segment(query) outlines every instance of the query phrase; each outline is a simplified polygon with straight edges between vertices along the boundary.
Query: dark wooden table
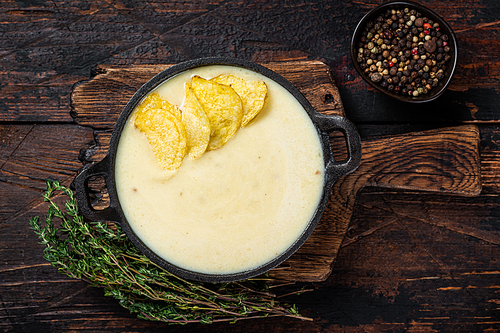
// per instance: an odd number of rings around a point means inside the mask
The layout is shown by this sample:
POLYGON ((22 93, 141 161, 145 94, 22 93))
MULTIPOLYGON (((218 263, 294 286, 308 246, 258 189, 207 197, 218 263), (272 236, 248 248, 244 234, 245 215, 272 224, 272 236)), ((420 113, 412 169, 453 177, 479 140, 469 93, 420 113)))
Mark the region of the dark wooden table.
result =
MULTIPOLYGON (((185 1, 69 1, 17 0, 0 3, 0 263, 0 330, 7 332, 60 332, 83 331, 150 332, 154 331, 287 332, 441 331, 462 332, 500 330, 500 34, 500 4, 497 0, 419 1, 447 19, 457 35, 459 47, 458 68, 448 90, 436 101, 422 105, 410 105, 395 101, 369 87, 355 72, 349 54, 350 37, 359 19, 381 1, 334 2, 320 1, 189 2, 185 1), (112 126, 84 118, 76 112, 71 98, 75 85, 100 73, 103 67, 113 68, 174 63, 205 56, 231 56, 265 64, 272 62, 322 61, 330 71, 341 97, 346 116, 356 124, 366 147, 374 150, 379 136, 400 138, 418 131, 438 131, 459 126, 468 133, 478 132, 479 169, 480 191, 445 193, 439 190, 440 184, 430 183, 427 191, 417 186, 382 186, 388 178, 370 178, 365 187, 358 186, 351 217, 327 281, 306 284, 314 291, 289 299, 313 322, 282 318, 270 318, 226 324, 174 326, 137 319, 98 289, 60 274, 43 259, 42 248, 28 224, 29 217, 45 214, 46 208, 41 198, 46 178, 56 178, 68 185, 83 165, 96 160, 90 153, 106 146, 112 126)), ((388 160, 410 163, 420 160, 400 149, 397 156, 387 156, 388 160)))

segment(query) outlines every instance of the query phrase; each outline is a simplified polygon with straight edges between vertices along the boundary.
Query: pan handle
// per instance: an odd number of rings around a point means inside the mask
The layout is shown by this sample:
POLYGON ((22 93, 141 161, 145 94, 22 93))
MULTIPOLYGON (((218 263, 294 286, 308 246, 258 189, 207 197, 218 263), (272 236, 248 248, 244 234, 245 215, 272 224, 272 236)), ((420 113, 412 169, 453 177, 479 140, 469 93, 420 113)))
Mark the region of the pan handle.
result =
POLYGON ((108 154, 103 160, 88 167, 83 169, 74 180, 73 184, 75 188, 75 194, 80 212, 88 219, 92 221, 107 221, 120 222, 120 216, 110 192, 110 206, 102 210, 97 210, 92 207, 89 195, 89 189, 88 184, 89 178, 96 176, 100 176, 104 178, 108 192, 113 183, 111 178, 112 176, 110 172, 110 159, 108 154))
POLYGON ((360 136, 354 124, 345 117, 337 116, 329 116, 321 114, 317 116, 317 123, 321 129, 323 131, 329 134, 336 130, 340 131, 345 135, 348 153, 348 157, 344 161, 338 162, 333 159, 333 157, 329 160, 326 166, 326 171, 336 179, 346 175, 356 170, 360 164, 362 153, 360 136))

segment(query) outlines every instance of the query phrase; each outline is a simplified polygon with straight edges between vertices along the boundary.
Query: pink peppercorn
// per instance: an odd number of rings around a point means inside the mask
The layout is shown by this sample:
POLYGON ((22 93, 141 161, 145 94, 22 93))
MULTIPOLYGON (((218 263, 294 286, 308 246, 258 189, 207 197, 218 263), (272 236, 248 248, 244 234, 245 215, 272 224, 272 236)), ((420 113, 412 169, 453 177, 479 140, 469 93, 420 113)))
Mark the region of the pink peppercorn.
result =
POLYGON ((391 61, 388 62, 389 67, 393 67, 394 65, 395 64, 391 61))
POLYGON ((447 42, 443 42, 443 47, 447 46, 448 43, 447 42))
POLYGON ((424 23, 423 25, 424 29, 431 29, 432 27, 432 25, 428 23, 424 23))
POLYGON ((418 52, 417 48, 415 48, 411 50, 412 55, 417 55, 418 53, 418 52))

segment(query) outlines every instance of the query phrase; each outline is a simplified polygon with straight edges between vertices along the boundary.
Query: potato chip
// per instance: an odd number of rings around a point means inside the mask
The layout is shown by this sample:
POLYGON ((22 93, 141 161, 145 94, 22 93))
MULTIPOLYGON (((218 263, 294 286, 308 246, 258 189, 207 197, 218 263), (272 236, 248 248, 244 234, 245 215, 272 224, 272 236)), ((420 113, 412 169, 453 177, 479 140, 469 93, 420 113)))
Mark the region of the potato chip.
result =
POLYGON ((263 108, 267 95, 267 86, 264 81, 249 80, 245 80, 239 77, 232 75, 221 75, 211 79, 211 81, 231 86, 240 97, 242 101, 243 111, 242 126, 246 126, 263 108))
POLYGON ((158 160, 161 167, 165 170, 171 172, 176 171, 180 166, 187 152, 186 132, 180 119, 175 116, 176 114, 181 115, 181 111, 175 106, 164 100, 157 94, 153 93, 146 97, 137 108, 135 115, 134 124, 139 130, 145 134, 158 160))
POLYGON ((186 94, 182 108, 183 108, 182 115, 182 121, 186 130, 187 138, 187 144, 190 156, 194 159, 198 158, 206 151, 210 138, 210 125, 208 117, 196 97, 191 87, 187 84, 185 84, 185 88, 186 94))
POLYGON ((221 147, 231 138, 232 138, 241 125, 242 115, 243 115, 241 98, 231 87, 204 79, 198 76, 193 76, 190 85, 207 116, 209 120, 211 130, 210 141, 206 150, 213 150, 221 147))
POLYGON ((172 105, 166 100, 161 97, 158 93, 154 92, 147 95, 137 108, 139 110, 146 108, 154 108, 165 109, 174 115, 177 119, 181 120, 182 117, 180 109, 172 105))

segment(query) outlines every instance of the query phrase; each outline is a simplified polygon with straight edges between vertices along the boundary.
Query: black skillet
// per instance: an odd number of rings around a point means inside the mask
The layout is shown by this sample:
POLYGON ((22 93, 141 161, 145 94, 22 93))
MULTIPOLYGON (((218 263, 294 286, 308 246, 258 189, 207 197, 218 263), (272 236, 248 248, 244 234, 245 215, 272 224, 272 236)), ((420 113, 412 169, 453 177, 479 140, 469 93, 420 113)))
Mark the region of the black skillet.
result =
POLYGON ((112 221, 118 223, 131 241, 153 262, 175 275, 192 280, 217 283, 244 280, 264 273, 280 264, 290 257, 296 250, 300 248, 312 233, 320 220, 328 200, 332 186, 338 179, 353 171, 358 167, 361 160, 361 144, 359 135, 354 125, 344 117, 323 115, 317 112, 300 92, 288 81, 281 76, 265 67, 251 62, 233 58, 202 58, 177 64, 165 70, 158 74, 145 84, 135 93, 122 112, 115 126, 113 131, 107 156, 101 161, 83 169, 74 181, 76 196, 81 213, 88 219, 92 221, 112 221), (307 227, 301 235, 287 250, 270 261, 258 267, 242 272, 230 274, 206 274, 188 270, 174 265, 158 256, 141 241, 131 228, 121 208, 116 189, 114 173, 116 152, 122 131, 131 113, 144 96, 157 87, 167 79, 187 70, 207 65, 225 65, 241 67, 257 72, 280 84, 296 98, 304 108, 317 130, 323 150, 325 168, 323 190, 321 199, 312 218, 307 227), (94 210, 90 203, 88 181, 92 176, 99 176, 104 178, 109 195, 110 206, 103 210, 94 210), (329 135, 333 131, 341 131, 345 136, 348 153, 347 159, 339 162, 334 160, 330 144, 329 135))

